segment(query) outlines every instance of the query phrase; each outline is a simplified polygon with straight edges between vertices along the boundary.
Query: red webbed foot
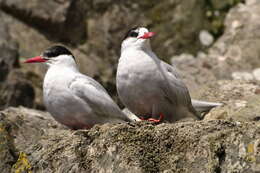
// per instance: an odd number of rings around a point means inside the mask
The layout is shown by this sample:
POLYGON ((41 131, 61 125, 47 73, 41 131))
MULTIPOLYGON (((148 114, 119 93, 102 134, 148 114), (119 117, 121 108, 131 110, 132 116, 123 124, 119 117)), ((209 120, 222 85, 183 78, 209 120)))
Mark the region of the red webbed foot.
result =
POLYGON ((159 119, 149 118, 148 121, 155 122, 157 123, 162 122, 162 121, 164 117, 164 115, 162 114, 160 114, 160 118, 159 119))
POLYGON ((143 120, 147 120, 152 122, 156 122, 157 123, 162 122, 162 121, 164 117, 164 115, 162 114, 160 114, 160 118, 158 119, 150 118, 146 119, 142 117, 139 119, 143 120))

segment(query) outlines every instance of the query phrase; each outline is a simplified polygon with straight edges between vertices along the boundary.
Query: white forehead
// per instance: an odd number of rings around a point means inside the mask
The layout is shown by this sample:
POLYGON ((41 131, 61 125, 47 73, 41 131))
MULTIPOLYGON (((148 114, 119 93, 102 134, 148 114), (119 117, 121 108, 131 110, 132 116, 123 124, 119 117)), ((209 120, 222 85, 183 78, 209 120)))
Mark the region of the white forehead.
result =
POLYGON ((138 29, 139 33, 145 33, 150 31, 148 29, 144 27, 141 27, 138 29))

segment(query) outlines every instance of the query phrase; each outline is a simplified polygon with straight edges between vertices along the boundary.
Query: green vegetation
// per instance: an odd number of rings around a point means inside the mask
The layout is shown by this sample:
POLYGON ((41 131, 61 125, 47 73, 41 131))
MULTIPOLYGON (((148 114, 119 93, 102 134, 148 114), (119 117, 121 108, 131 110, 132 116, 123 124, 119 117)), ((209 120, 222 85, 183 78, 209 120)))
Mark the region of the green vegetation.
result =
POLYGON ((235 6, 239 3, 245 3, 244 0, 226 0, 222 1, 216 0, 205 0, 206 2, 206 17, 208 20, 209 27, 208 27, 211 34, 213 34, 214 37, 217 38, 223 34, 224 30, 224 21, 227 14, 230 9, 235 6))

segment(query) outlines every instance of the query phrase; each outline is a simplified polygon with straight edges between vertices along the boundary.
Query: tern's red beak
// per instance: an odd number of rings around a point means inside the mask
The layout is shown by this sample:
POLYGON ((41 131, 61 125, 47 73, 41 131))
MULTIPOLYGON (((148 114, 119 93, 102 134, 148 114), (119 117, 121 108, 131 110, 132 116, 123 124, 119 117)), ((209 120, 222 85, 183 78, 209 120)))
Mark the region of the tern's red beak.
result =
POLYGON ((146 33, 142 36, 138 37, 144 39, 148 39, 154 36, 155 34, 155 32, 148 32, 146 33))
POLYGON ((41 56, 37 56, 32 58, 27 59, 24 63, 37 63, 46 62, 47 60, 42 58, 41 56))

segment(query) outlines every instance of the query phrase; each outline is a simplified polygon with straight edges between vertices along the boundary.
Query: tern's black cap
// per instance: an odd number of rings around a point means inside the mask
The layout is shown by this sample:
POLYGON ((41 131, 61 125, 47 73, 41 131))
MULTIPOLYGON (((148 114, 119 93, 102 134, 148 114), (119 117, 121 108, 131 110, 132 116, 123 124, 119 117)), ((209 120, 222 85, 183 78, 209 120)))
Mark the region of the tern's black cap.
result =
POLYGON ((56 57, 60 55, 70 55, 75 59, 73 55, 68 49, 63 46, 58 45, 54 45, 56 46, 53 46, 47 49, 43 52, 43 57, 49 58, 56 57))
POLYGON ((132 28, 128 31, 127 32, 124 37, 123 40, 124 40, 129 37, 137 37, 138 35, 138 31, 136 30, 140 27, 134 27, 132 28))

